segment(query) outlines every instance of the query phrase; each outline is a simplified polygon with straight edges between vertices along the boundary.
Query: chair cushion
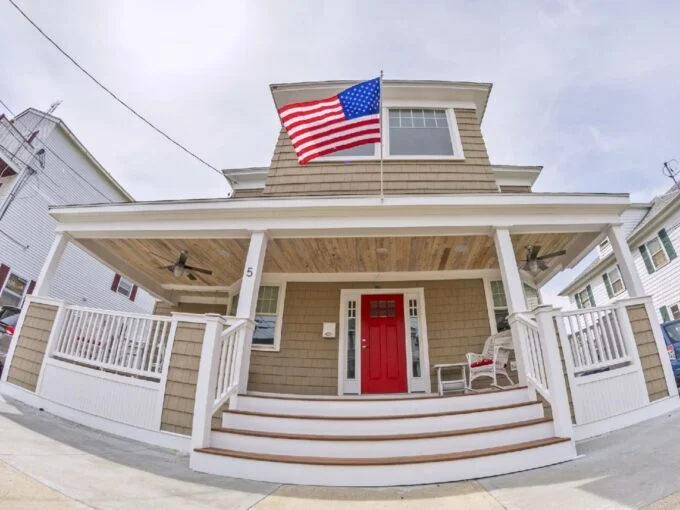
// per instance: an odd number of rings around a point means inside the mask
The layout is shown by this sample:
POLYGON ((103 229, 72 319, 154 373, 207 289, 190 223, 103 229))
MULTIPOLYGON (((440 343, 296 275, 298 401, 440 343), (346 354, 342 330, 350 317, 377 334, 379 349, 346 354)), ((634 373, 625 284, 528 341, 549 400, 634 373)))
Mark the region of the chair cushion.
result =
POLYGON ((494 363, 492 359, 484 359, 482 360, 471 363, 470 367, 473 368, 490 365, 494 363))

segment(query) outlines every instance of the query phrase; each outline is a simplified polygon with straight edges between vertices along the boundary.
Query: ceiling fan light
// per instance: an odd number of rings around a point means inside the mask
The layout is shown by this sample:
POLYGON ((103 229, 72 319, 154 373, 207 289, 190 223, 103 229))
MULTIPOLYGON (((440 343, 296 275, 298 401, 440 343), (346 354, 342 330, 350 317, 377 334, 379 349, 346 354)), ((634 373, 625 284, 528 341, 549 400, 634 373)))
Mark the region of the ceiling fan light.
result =
POLYGON ((184 274, 184 267, 176 264, 173 269, 173 272, 174 276, 179 278, 180 277, 184 274))
POLYGON ((533 275, 537 275, 540 271, 537 260, 531 260, 528 262, 528 266, 529 272, 533 275))

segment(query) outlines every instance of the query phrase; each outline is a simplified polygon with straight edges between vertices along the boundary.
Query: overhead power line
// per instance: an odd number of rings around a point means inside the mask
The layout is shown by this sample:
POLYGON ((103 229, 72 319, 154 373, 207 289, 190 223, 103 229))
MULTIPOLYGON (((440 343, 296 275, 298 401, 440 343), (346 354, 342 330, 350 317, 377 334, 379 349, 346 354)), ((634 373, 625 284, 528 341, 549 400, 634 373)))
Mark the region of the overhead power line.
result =
POLYGON ((189 155, 220 175, 223 173, 218 169, 176 140, 159 128, 130 106, 84 68, 72 57, 64 50, 29 17, 13 0, 8 0, 11 5, 45 38, 61 53, 81 71, 119 103, 135 116, 146 124, 162 136, 189 155))
MULTIPOLYGON (((45 140, 40 141, 45 149, 51 153, 56 158, 79 179, 103 197, 108 202, 113 202, 113 200, 106 195, 84 177, 60 156, 52 147, 47 144, 45 140)), ((0 97, 0 103, 10 114, 14 119, 15 123, 19 123, 23 128, 27 128, 26 124, 21 119, 17 118, 15 114, 4 101, 0 97)), ((19 138, 10 128, 9 133, 20 143, 25 143, 25 138, 19 138)))

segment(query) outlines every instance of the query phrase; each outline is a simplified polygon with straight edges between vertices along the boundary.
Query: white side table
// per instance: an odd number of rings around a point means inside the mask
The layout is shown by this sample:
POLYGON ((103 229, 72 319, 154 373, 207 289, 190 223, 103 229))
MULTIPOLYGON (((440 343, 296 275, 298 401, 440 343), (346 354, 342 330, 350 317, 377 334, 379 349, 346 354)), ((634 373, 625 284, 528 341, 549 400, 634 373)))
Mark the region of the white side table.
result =
POLYGON ((438 392, 441 397, 445 391, 466 391, 467 385, 467 378, 466 371, 467 363, 463 362, 464 363, 440 364, 434 365, 433 368, 437 370, 438 392), (461 372, 459 378, 442 379, 442 371, 448 369, 457 369, 461 372))

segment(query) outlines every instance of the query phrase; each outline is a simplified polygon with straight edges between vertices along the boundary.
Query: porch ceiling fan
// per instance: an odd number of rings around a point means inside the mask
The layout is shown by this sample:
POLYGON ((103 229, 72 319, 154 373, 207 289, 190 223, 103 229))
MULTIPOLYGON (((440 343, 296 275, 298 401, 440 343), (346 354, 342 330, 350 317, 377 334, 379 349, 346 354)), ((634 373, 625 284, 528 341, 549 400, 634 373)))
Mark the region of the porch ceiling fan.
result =
POLYGON ((539 271, 547 270, 549 266, 545 261, 549 259, 561 256, 566 254, 566 250, 562 250, 550 253, 540 256, 539 255, 541 249, 541 245, 531 245, 526 247, 526 251, 527 253, 526 258, 520 266, 520 269, 536 275, 539 271))
MULTIPOLYGON (((210 270, 188 265, 187 261, 189 254, 187 250, 181 250, 179 255, 176 261, 169 265, 159 266, 158 269, 166 269, 174 274, 174 276, 179 278, 184 276, 193 281, 197 279, 193 273, 195 272, 210 275, 214 273, 210 270)), ((154 253, 151 253, 160 259, 170 262, 172 260, 154 253)))

